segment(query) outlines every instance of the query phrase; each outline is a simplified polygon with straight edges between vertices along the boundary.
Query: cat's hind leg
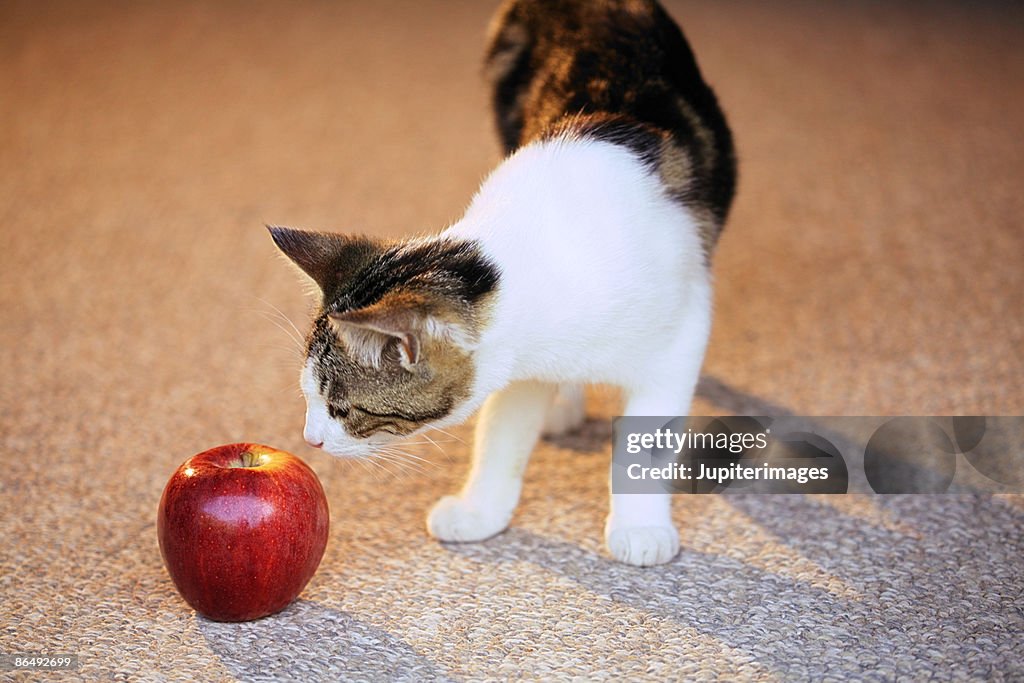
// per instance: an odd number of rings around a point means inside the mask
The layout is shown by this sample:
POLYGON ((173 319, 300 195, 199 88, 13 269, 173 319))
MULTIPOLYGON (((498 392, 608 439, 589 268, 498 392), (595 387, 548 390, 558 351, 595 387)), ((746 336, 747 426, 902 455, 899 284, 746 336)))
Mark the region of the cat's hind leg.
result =
POLYGON ((560 384, 556 393, 546 413, 542 432, 544 436, 560 436, 571 432, 579 428, 585 422, 585 395, 584 386, 580 384, 560 384))
POLYGON ((459 494, 442 498, 429 513, 427 523, 429 534, 442 541, 480 541, 495 535, 507 528, 519 499, 525 467, 540 434, 546 413, 555 393, 556 385, 536 382, 517 382, 490 396, 484 404, 479 416, 474 439, 473 460, 469 476, 459 494))

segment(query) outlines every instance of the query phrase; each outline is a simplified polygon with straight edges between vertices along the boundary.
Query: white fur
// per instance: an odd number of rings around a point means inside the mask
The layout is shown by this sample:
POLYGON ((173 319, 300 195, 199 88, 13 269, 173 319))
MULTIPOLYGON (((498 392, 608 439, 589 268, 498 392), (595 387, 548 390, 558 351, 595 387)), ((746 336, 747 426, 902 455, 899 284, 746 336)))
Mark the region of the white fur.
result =
MULTIPOLYGON (((473 404, 492 394, 478 424, 472 471, 459 496, 442 499, 428 517, 428 530, 442 540, 478 540, 502 531, 508 523, 519 496, 524 465, 543 423, 538 411, 550 404, 554 383, 605 382, 621 386, 627 394, 626 415, 680 415, 688 412, 701 366, 711 322, 711 286, 695 219, 663 193, 660 183, 633 156, 620 147, 601 142, 564 140, 530 145, 512 156, 485 181, 463 219, 444 235, 478 240, 503 273, 491 324, 484 332, 476 350, 477 375, 473 404), (526 411, 528 400, 540 408, 526 411)), ((605 534, 610 553, 622 562, 643 566, 670 561, 678 551, 678 535, 672 521, 668 495, 613 495, 605 534)))
MULTIPOLYGON (((502 272, 490 322, 474 345, 476 375, 471 398, 443 423, 460 422, 481 406, 471 472, 459 495, 443 498, 428 515, 428 531, 443 541, 483 540, 507 527, 519 498, 524 467, 542 429, 558 384, 611 383, 625 389, 627 415, 680 415, 687 414, 702 362, 711 322, 711 285, 695 220, 683 208, 666 197, 658 180, 624 148, 601 142, 566 139, 529 145, 508 159, 484 182, 462 220, 437 237, 475 239, 502 272)), ((613 495, 605 533, 611 555, 635 566, 671 561, 678 549, 678 535, 672 521, 668 495, 613 495)), ((307 366, 302 383, 308 401, 306 437, 333 453, 361 456, 370 445, 347 436, 339 424, 330 419, 307 366)))
POLYGON ((339 457, 366 457, 374 452, 369 440, 353 438, 347 433, 341 423, 331 418, 328 412, 326 402, 319 390, 318 382, 315 376, 313 360, 307 360, 300 374, 300 387, 306 400, 306 412, 303 436, 310 445, 317 447, 321 446, 328 452, 339 457))
POLYGON ((583 385, 577 384, 563 383, 558 386, 557 392, 546 414, 542 432, 546 436, 559 436, 567 434, 580 427, 585 422, 585 395, 583 385))
POLYGON ((523 474, 530 454, 534 447, 555 387, 548 383, 523 381, 514 383, 488 397, 480 414, 474 441, 474 461, 467 481, 458 495, 443 498, 429 514, 427 523, 430 533, 441 540, 454 541, 478 541, 497 534, 506 528, 519 499, 523 474))
POLYGON ((558 382, 601 382, 617 384, 629 390, 647 386, 654 378, 650 370, 666 361, 665 355, 694 317, 710 318, 710 282, 695 221, 681 208, 665 196, 658 181, 626 150, 608 143, 566 140, 530 145, 509 158, 484 183, 463 219, 441 235, 478 240, 502 273, 492 325, 485 329, 477 347, 477 399, 518 379, 558 382))

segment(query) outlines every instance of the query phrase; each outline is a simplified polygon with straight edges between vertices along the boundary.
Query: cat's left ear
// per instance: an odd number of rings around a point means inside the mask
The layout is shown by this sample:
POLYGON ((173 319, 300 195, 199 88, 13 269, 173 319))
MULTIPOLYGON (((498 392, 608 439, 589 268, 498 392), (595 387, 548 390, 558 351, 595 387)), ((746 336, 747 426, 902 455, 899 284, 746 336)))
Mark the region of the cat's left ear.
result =
POLYGON ((431 307, 430 302, 423 296, 413 293, 391 293, 373 305, 359 309, 340 312, 332 312, 327 315, 348 348, 369 364, 378 367, 382 353, 387 341, 396 340, 402 366, 409 370, 420 361, 423 335, 427 333, 431 307))

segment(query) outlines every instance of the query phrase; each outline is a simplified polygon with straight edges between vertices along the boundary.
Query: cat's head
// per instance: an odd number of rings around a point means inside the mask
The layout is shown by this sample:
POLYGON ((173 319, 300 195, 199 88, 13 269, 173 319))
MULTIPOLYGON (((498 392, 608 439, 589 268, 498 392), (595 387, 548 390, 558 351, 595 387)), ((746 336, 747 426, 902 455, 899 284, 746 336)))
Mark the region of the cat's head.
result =
POLYGON ((338 456, 358 456, 371 454, 375 446, 468 416, 476 372, 474 352, 482 326, 486 324, 490 297, 498 282, 498 272, 472 242, 442 239, 429 239, 390 243, 365 238, 270 227, 275 244, 318 286, 320 302, 306 341, 306 356, 300 380, 307 406, 304 436, 308 442, 338 456))

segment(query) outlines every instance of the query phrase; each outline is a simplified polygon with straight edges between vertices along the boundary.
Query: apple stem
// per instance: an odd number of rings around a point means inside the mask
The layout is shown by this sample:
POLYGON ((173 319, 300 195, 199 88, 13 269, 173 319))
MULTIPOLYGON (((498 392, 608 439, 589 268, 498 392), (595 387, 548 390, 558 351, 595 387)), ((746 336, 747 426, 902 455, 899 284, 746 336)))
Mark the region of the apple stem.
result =
POLYGON ((249 452, 245 452, 240 457, 240 458, 232 463, 232 467, 252 468, 259 467, 262 463, 259 455, 249 452))

